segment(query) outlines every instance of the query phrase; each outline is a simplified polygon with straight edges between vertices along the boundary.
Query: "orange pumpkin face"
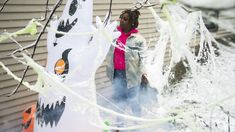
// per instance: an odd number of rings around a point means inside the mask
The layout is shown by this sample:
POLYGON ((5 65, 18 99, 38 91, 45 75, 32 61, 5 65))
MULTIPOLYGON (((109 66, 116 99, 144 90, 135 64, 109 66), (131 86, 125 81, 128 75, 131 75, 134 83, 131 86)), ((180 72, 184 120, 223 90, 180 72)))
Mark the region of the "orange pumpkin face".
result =
POLYGON ((55 70, 55 74, 60 75, 65 71, 65 61, 63 59, 59 59, 56 63, 55 65, 55 69, 53 70, 55 70))
POLYGON ((32 105, 32 106, 23 111, 23 120, 22 122, 23 132, 33 132, 34 130, 34 119, 35 119, 34 117, 36 109, 36 105, 32 105))

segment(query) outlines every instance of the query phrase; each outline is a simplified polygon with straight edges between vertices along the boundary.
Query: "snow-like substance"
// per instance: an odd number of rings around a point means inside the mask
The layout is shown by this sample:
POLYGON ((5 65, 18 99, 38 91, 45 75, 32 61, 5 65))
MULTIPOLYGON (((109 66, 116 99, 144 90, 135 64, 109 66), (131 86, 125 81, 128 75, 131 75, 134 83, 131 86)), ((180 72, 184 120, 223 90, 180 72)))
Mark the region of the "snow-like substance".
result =
POLYGON ((179 0, 179 1, 184 3, 193 7, 200 7, 214 9, 221 9, 221 8, 223 9, 235 7, 235 1, 233 0, 222 0, 224 1, 218 0, 179 0))

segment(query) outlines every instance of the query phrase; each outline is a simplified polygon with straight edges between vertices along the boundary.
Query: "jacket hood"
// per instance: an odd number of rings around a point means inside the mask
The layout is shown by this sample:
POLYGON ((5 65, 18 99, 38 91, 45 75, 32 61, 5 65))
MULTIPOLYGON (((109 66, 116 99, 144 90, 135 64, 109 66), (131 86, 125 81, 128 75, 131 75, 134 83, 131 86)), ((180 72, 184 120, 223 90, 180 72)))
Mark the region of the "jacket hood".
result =
POLYGON ((131 29, 131 31, 127 33, 126 33, 122 30, 120 26, 119 27, 118 25, 117 30, 121 32, 122 35, 123 33, 128 36, 132 34, 133 33, 138 33, 139 32, 138 29, 135 28, 131 29))

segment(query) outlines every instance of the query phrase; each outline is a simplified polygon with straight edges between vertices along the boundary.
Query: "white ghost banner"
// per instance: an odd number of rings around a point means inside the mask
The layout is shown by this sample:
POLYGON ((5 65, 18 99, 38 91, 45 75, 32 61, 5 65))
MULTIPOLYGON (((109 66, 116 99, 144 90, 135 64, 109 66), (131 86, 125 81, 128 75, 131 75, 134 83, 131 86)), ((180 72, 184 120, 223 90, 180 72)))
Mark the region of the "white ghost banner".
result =
MULTIPOLYGON (((57 75, 60 79, 60 81, 70 88, 74 92, 84 97, 93 103, 96 103, 96 94, 94 76, 95 78, 95 73, 98 68, 103 62, 111 44, 112 36, 105 40, 103 30, 99 32, 99 29, 95 30, 92 27, 92 16, 93 4, 92 0, 69 0, 67 3, 62 15, 59 20, 51 23, 51 29, 57 29, 57 32, 49 30, 48 35, 48 45, 47 43, 48 51, 47 65, 46 69, 49 73, 57 75), (84 34, 84 35, 72 35, 77 33, 84 34), (96 32, 91 35, 85 35, 92 32, 96 32), (63 32, 63 34, 57 33, 59 32, 63 32)), ((102 131, 102 128, 97 126, 103 125, 103 121, 99 118, 99 111, 94 107, 92 107, 81 100, 75 95, 63 90, 57 89, 50 85, 42 85, 42 89, 47 89, 46 91, 40 93, 36 112, 35 131, 42 132, 50 132, 54 131, 58 132, 71 131, 87 132, 102 131)), ((106 31, 113 30, 107 34, 111 35, 117 24, 114 23, 106 27, 106 31)), ((104 27, 99 19, 97 19, 98 27, 103 29, 104 27)))

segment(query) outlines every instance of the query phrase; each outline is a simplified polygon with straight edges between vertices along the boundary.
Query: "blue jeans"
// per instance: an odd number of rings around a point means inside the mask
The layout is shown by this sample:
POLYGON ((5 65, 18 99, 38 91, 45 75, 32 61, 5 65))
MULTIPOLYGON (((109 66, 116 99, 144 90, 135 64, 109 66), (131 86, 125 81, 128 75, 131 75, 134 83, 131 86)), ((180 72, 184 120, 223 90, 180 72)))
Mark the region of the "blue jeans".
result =
POLYGON ((132 111, 135 116, 141 116, 142 111, 141 109, 141 105, 147 105, 151 106, 152 104, 157 103, 157 96, 158 92, 155 88, 151 88, 148 84, 144 85, 139 85, 128 89, 127 86, 126 71, 124 70, 114 70, 114 76, 113 85, 114 91, 113 98, 115 102, 119 107, 120 109, 124 110, 126 106, 130 106, 132 111))
POLYGON ((115 101, 120 102, 126 101, 127 97, 128 90, 127 86, 126 71, 124 70, 114 70, 113 86, 114 90, 113 97, 115 101))
POLYGON ((142 106, 147 108, 152 106, 152 105, 157 103, 158 101, 157 97, 158 93, 158 91, 154 88, 149 87, 151 86, 144 86, 140 85, 140 86, 130 88, 128 91, 128 96, 129 106, 131 107, 132 111, 135 116, 141 116, 142 112, 141 108, 142 106))
POLYGON ((132 88, 128 89, 127 86, 126 71, 124 70, 114 70, 114 77, 113 84, 114 92, 113 97, 116 104, 119 108, 125 111, 125 107, 127 106, 131 106, 132 111, 135 116, 140 116, 141 114, 141 109, 139 100, 138 96, 139 98, 139 86, 137 86, 134 88, 132 88))

